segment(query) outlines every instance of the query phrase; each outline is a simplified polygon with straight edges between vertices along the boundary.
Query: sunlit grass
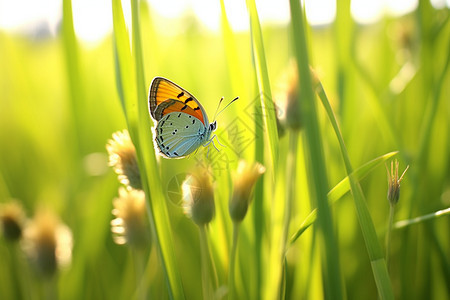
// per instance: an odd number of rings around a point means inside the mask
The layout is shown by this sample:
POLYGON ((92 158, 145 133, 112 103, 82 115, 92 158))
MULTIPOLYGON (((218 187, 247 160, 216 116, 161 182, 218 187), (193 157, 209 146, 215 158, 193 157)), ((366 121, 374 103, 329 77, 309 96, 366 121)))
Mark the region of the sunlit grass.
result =
MULTIPOLYGON (((60 298, 65 299, 187 299, 228 298, 230 291, 235 299, 320 299, 324 298, 375 299, 448 299, 450 294, 449 229, 450 185, 450 110, 448 98, 450 91, 449 54, 450 14, 448 9, 436 10, 425 1, 410 15, 362 27, 350 20, 349 1, 337 3, 337 23, 325 28, 311 28, 303 22, 305 37, 298 36, 301 13, 297 1, 291 1, 294 22, 285 26, 260 24, 254 1, 248 0, 250 32, 232 32, 222 3, 221 33, 210 33, 189 15, 169 22, 183 22, 183 32, 167 36, 155 23, 154 13, 148 4, 131 1, 131 28, 126 25, 120 1, 113 1, 114 34, 94 48, 87 48, 75 37, 69 0, 64 2, 61 32, 55 37, 28 37, 0 31, 0 204, 16 199, 22 204, 27 218, 32 219, 43 205, 53 212, 70 228, 73 238, 72 263, 59 266, 51 278, 39 275, 23 254, 22 243, 4 236, 10 218, 0 205, 1 236, 0 243, 0 299, 60 298), (164 76, 189 90, 201 101, 211 119, 221 96, 228 100, 240 98, 217 118, 221 152, 200 148, 196 154, 181 160, 166 160, 154 153, 147 91, 154 76, 164 76), (105 144, 115 131, 127 129, 135 146, 146 203, 146 212, 152 247, 137 250, 130 244, 116 245, 111 230, 113 199, 118 198, 121 185, 109 163, 105 144), (181 182, 199 166, 208 167, 214 193, 215 218, 201 228, 182 212, 181 182), (281 100, 284 90, 279 84, 294 59, 298 64, 301 103, 316 107, 301 119, 302 129, 278 131, 276 117, 287 112, 281 100), (256 182, 243 221, 231 221, 228 204, 239 184, 235 180, 239 159, 264 164, 265 172, 256 182), (388 227, 390 215, 385 165, 398 158, 401 171, 410 166, 402 181, 400 197, 388 227), (309 63, 320 81, 319 88, 308 81, 309 63), (385 267, 385 236, 389 232, 389 268, 385 267)), ((283 118, 278 125, 285 127, 283 118)))

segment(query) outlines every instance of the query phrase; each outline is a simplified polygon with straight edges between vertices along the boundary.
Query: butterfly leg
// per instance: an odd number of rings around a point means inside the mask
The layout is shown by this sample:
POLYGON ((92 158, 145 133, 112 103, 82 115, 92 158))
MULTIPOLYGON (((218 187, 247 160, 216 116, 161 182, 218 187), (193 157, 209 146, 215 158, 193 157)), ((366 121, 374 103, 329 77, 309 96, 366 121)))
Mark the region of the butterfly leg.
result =
MULTIPOLYGON (((216 146, 214 142, 214 140, 211 141, 215 149, 219 152, 221 151, 216 147, 216 146)), ((219 142, 219 144, 220 144, 220 143, 219 142)))
POLYGON ((211 143, 212 143, 215 149, 219 152, 220 152, 220 151, 217 147, 214 142, 214 138, 215 138, 220 146, 225 147, 226 147, 225 145, 221 144, 217 136, 215 134, 208 142, 204 144, 204 147, 208 146, 209 147, 211 143))
POLYGON ((214 135, 211 139, 212 141, 215 137, 219 145, 226 148, 226 146, 221 143, 220 142, 217 136, 218 135, 214 135))
MULTIPOLYGON (((203 147, 207 147, 207 153, 206 157, 208 158, 209 157, 209 153, 210 147, 211 142, 213 142, 212 139, 210 139, 207 143, 203 144, 203 147)), ((215 143, 213 143, 214 147, 219 151, 217 148, 214 144, 215 143)))
POLYGON ((215 143, 214 145, 214 140, 213 140, 215 136, 217 138, 215 134, 207 143, 203 144, 203 147, 207 147, 208 148, 207 153, 207 157, 209 156, 209 152, 211 143, 212 143, 215 149, 219 152, 221 151, 216 147, 215 143))

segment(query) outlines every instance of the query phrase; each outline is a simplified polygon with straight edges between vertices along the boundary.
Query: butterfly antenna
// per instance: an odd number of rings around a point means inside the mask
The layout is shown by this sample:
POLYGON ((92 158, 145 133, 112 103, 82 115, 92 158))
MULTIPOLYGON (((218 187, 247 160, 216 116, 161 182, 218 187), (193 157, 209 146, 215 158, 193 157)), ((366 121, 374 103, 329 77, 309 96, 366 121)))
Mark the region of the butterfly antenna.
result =
POLYGON ((218 115, 218 112, 221 104, 224 98, 225 97, 221 97, 221 98, 218 105, 215 113, 214 116, 213 120, 215 120, 217 115, 218 115))
MULTIPOLYGON (((215 120, 217 116, 221 113, 234 102, 240 98, 238 97, 235 98, 228 103, 224 108, 217 113, 217 110, 214 118, 214 120, 215 120)), ((223 96, 221 100, 220 102, 222 102, 223 98, 223 96)), ((220 106, 220 103, 219 104, 220 106)))

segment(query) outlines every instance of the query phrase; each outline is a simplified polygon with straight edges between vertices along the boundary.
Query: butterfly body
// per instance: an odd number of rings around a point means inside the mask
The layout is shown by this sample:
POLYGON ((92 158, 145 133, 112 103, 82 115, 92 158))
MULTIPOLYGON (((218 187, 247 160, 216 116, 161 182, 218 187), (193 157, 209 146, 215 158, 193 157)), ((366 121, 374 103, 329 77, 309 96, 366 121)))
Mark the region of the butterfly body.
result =
POLYGON ((194 96, 174 83, 167 79, 160 77, 155 77, 152 82, 149 94, 149 108, 151 116, 158 123, 154 129, 155 141, 155 147, 157 147, 162 155, 168 158, 181 158, 190 154, 196 150, 202 145, 209 144, 211 140, 211 134, 216 128, 216 122, 209 123, 207 115, 204 109, 194 96))

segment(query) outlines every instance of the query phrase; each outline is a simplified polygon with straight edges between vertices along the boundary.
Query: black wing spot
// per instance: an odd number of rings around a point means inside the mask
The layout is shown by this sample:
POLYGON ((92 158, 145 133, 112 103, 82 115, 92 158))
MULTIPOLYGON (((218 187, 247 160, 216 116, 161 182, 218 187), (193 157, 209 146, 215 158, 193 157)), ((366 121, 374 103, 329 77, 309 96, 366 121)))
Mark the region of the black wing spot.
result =
POLYGON ((193 124, 195 124, 195 118, 192 123, 193 124))
POLYGON ((189 114, 189 118, 192 118, 191 114, 190 116, 189 114))
POLYGON ((188 126, 187 124, 185 127, 186 129, 190 127, 188 126))
POLYGON ((173 124, 171 121, 170 125, 172 126, 173 124))
POLYGON ((185 110, 188 106, 186 105, 182 107, 181 110, 185 110))
POLYGON ((194 110, 199 110, 200 108, 201 107, 198 107, 194 108, 194 110))
POLYGON ((175 131, 171 133, 174 135, 177 133, 175 131))
POLYGON ((166 121, 167 120, 169 119, 171 115, 167 115, 166 121))
POLYGON ((163 130, 160 126, 160 134, 162 134, 163 130))
POLYGON ((179 113, 178 118, 181 116, 181 113, 179 113))
POLYGON ((179 156, 177 152, 172 153, 177 156, 179 156))
POLYGON ((179 98, 183 96, 184 94, 184 92, 181 92, 181 93, 177 95, 177 98, 179 98))
POLYGON ((165 145, 161 143, 160 147, 161 145, 161 148, 165 148, 165 145))
POLYGON ((169 146, 164 147, 167 149, 165 150, 169 150, 169 146))
POLYGON ((166 120, 162 120, 160 126, 163 126, 165 121, 166 120))
POLYGON ((193 99, 194 98, 191 97, 187 98, 184 102, 185 104, 189 102, 189 101, 193 101, 193 99))
POLYGON ((164 141, 162 136, 160 136, 160 139, 162 143, 164 141))

